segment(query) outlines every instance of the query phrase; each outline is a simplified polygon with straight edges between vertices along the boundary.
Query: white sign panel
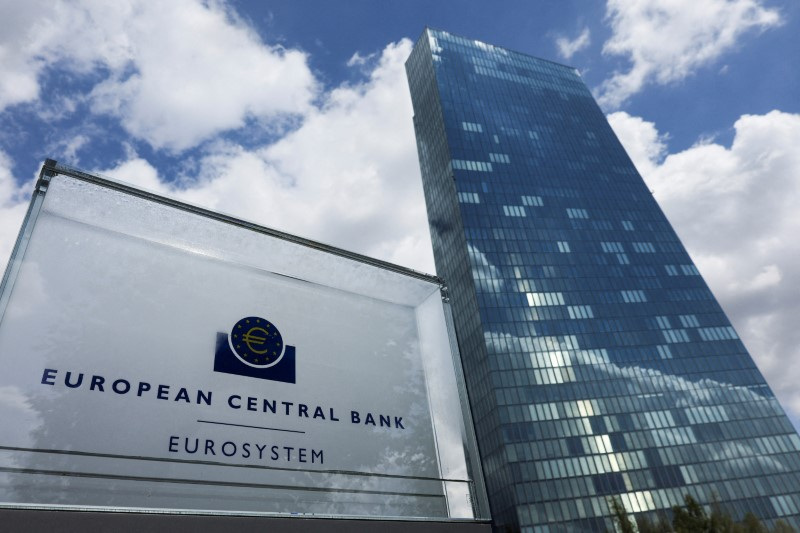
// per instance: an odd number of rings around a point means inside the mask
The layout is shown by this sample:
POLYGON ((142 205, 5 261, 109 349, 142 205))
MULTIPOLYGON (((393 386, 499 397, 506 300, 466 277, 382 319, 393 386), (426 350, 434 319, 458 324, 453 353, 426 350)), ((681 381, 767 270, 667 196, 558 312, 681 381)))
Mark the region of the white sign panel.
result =
POLYGON ((149 508, 312 515, 449 518, 476 519, 475 486, 466 456, 476 457, 464 411, 439 286, 433 282, 272 235, 265 231, 85 176, 58 174, 40 187, 8 271, 0 301, 0 501, 10 505, 57 505, 110 508, 149 508))

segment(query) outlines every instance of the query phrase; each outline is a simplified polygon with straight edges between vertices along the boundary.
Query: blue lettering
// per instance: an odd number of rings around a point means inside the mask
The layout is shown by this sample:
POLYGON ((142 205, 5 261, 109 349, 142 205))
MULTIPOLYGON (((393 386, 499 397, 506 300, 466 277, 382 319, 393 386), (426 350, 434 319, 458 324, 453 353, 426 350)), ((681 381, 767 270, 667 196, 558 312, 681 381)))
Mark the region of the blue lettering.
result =
POLYGON ((394 417, 394 421, 395 425, 396 428, 405 429, 402 423, 402 417, 394 417))
POLYGON ((235 409, 239 409, 241 408, 241 404, 234 404, 234 399, 241 401, 241 396, 237 395, 231 395, 228 399, 228 404, 231 408, 235 409))
POLYGON ((248 397, 247 400, 247 410, 252 411, 257 411, 257 399, 254 397, 248 397))
POLYGON ((291 461, 291 451, 295 449, 293 447, 289 447, 285 446, 283 447, 287 452, 287 461, 291 461))
POLYGON ((223 454, 227 457, 229 457, 233 456, 236 452, 236 446, 233 442, 229 441, 227 441, 221 446, 221 450, 223 454), (226 445, 230 445, 232 447, 232 451, 230 453, 226 453, 226 445))
POLYGON ((318 418, 325 419, 325 416, 323 411, 321 407, 317 406, 314 413, 313 417, 314 419, 318 418))
POLYGON ((45 369, 42 377, 41 384, 54 385, 55 375, 56 377, 57 370, 53 369, 45 369))
POLYGON ((113 391, 118 394, 127 394, 130 390, 131 387, 129 382, 123 379, 119 379, 113 382, 112 387, 113 391), (117 385, 122 385, 122 389, 120 391, 120 387, 117 385))
MULTIPOLYGON (((318 464, 324 464, 324 451, 311 448, 274 445, 270 447, 267 445, 247 442, 239 443, 232 441, 224 441, 218 448, 215 439, 204 439, 204 448, 203 453, 207 456, 218 456, 231 457, 240 456, 247 459, 257 455, 260 460, 266 459, 267 452, 269 452, 269 458, 273 461, 280 461, 318 464)), ((167 448, 169 453, 179 453, 183 451, 189 454, 196 454, 200 452, 200 438, 181 437, 172 435, 169 439, 167 448), (180 445, 183 439, 183 446, 180 445)))
POLYGON ((205 392, 201 390, 197 390, 197 398, 196 402, 199 406, 202 402, 209 406, 211 405, 212 391, 205 392))
POLYGON ((376 424, 374 418, 371 413, 367 413, 367 415, 365 419, 365 425, 371 425, 375 426, 376 424))
POLYGON ((190 403, 190 399, 188 393, 186 389, 182 387, 179 391, 179 392, 174 399, 174 401, 180 401, 178 400, 185 401, 186 403, 190 403))
POLYGON ((139 382, 137 393, 137 396, 141 397, 144 392, 151 390, 151 386, 149 383, 145 382, 139 382))
POLYGON ((391 427, 391 420, 389 416, 379 415, 380 425, 380 427, 384 427, 384 425, 387 427, 391 427))
POLYGON ((100 392, 104 392, 103 384, 104 384, 105 379, 101 376, 93 375, 91 381, 90 390, 95 390, 96 387, 100 392))
POLYGON ((351 411, 351 422, 355 424, 356 424, 360 423, 360 417, 358 412, 356 411, 351 411))
POLYGON ((281 402, 286 408, 286 412, 284 413, 288 416, 290 413, 290 406, 294 405, 293 402, 281 402))
POLYGON ((79 387, 82 383, 84 374, 79 372, 77 382, 73 384, 73 383, 70 382, 71 375, 72 377, 72 372, 67 371, 65 379, 65 385, 70 388, 75 388, 79 387))
POLYGON ((263 459, 263 453, 266 448, 266 445, 262 445, 256 444, 256 447, 259 453, 259 459, 263 459))
POLYGON ((308 406, 304 404, 298 404, 298 416, 308 418, 308 406))
POLYGON ((159 385, 157 391, 157 398, 160 399, 164 400, 168 400, 169 386, 167 385, 159 385))
POLYGON ((276 402, 274 399, 270 404, 269 400, 265 399, 263 401, 263 412, 267 412, 267 410, 271 411, 274 414, 276 414, 276 402))
POLYGON ((194 449, 190 450, 189 447, 189 438, 184 438, 185 444, 184 448, 187 453, 193 454, 197 452, 199 448, 199 439, 195 437, 195 444, 194 449))
POLYGON ((323 451, 321 450, 317 451, 312 449, 311 452, 311 463, 315 463, 318 457, 319 461, 320 464, 324 464, 323 455, 323 451))
POLYGON ((339 421, 339 419, 334 416, 334 412, 333 408, 330 408, 329 410, 330 416, 331 417, 329 417, 331 421, 339 421))

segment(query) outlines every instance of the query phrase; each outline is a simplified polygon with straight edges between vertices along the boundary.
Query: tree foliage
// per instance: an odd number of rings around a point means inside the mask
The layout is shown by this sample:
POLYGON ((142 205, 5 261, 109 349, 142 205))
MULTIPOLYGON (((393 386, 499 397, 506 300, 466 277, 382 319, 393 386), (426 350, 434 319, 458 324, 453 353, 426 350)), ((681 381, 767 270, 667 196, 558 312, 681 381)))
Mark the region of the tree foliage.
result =
POLYGON ((691 495, 684 495, 685 508, 678 506, 673 506, 673 527, 676 533, 711 532, 711 526, 710 520, 702 506, 691 495))
POLYGON ((684 498, 684 506, 674 506, 672 510, 672 521, 664 513, 660 513, 655 523, 646 516, 637 517, 635 525, 624 506, 617 498, 611 498, 608 503, 613 515, 615 530, 619 533, 775 533, 795 533, 794 527, 779 519, 770 530, 754 513, 748 512, 743 518, 741 522, 737 522, 722 508, 715 495, 712 499, 711 514, 707 513, 705 508, 694 498, 687 494, 684 498))
POLYGON ((614 514, 615 525, 620 533, 635 533, 636 530, 630 520, 627 511, 621 502, 615 498, 610 499, 610 506, 614 514))

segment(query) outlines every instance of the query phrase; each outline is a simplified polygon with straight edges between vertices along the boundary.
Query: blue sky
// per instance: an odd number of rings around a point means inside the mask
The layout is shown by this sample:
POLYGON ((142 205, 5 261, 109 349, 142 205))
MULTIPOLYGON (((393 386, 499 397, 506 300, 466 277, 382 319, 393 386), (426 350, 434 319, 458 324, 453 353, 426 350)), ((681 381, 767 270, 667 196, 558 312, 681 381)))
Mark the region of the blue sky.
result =
POLYGON ((402 63, 425 25, 575 66, 599 100, 609 120, 797 426, 800 415, 800 328, 795 327, 800 310, 800 130, 800 3, 793 0, 421 1, 289 1, 275 2, 175 0, 161 3, 138 0, 96 1, 0 0, 0 263, 8 257, 40 164, 47 157, 266 225, 429 272, 434 271, 413 135, 412 112, 402 63))

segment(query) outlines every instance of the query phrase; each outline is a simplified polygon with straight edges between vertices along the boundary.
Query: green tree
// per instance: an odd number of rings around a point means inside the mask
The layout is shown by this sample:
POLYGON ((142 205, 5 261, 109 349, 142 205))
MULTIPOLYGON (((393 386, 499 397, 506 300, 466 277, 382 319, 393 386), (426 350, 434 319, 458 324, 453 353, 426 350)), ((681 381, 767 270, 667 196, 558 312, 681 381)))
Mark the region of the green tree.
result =
POLYGON ((632 523, 632 518, 620 501, 615 497, 608 499, 609 505, 612 512, 616 531, 620 533, 675 533, 797 533, 789 524, 782 520, 778 520, 770 530, 754 513, 748 512, 744 517, 742 521, 737 523, 729 513, 722 507, 716 494, 712 494, 711 501, 711 511, 709 515, 702 505, 690 495, 684 495, 685 506, 674 506, 672 524, 665 513, 659 513, 656 523, 651 520, 650 515, 642 514, 636 517, 636 525, 632 523))
POLYGON ((711 497, 711 514, 709 518, 710 531, 716 533, 737 533, 737 527, 732 517, 725 511, 720 502, 718 494, 713 493, 711 497))
POLYGON ((696 533, 711 532, 711 522, 704 509, 692 496, 688 494, 684 496, 685 508, 678 506, 673 506, 673 527, 676 533, 696 533))
POLYGON ((795 530, 789 524, 782 520, 778 520, 775 524, 773 529, 773 533, 795 533, 795 530))
POLYGON ((646 515, 641 516, 636 518, 639 533, 671 533, 673 530, 666 512, 660 511, 657 516, 657 520, 654 522, 646 515))
POLYGON ((770 533, 767 527, 763 525, 763 524, 756 515, 751 512, 747 512, 745 515, 741 524, 741 531, 744 533, 770 533))
POLYGON ((614 521, 618 531, 622 533, 636 533, 636 530, 634 526, 631 522, 626 509, 616 497, 612 497, 609 501, 609 505, 614 515, 614 521))

